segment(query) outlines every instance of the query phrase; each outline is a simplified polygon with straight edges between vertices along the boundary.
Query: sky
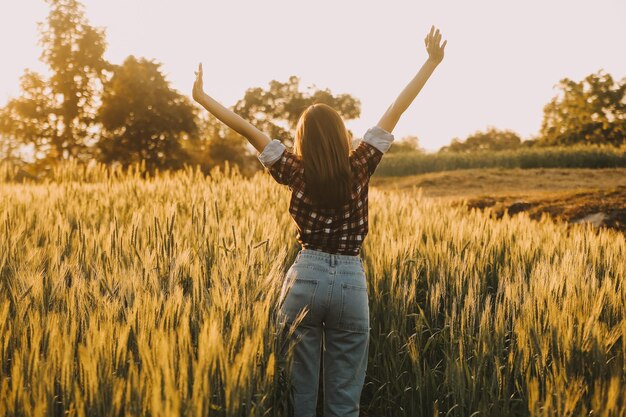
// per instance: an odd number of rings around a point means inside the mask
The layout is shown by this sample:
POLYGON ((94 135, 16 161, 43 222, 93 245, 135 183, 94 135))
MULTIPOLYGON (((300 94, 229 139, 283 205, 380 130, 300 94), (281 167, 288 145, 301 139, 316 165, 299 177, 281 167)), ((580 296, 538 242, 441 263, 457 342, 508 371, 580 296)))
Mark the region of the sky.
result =
MULTIPOLYGON (((350 94, 361 101, 361 117, 345 123, 359 138, 373 126, 427 59, 424 38, 432 25, 439 27, 447 43, 444 59, 392 132, 397 140, 414 134, 426 150, 435 151, 455 138, 463 139, 475 132, 492 127, 514 130, 525 140, 539 134, 544 106, 559 92, 554 86, 565 77, 578 81, 602 68, 618 80, 626 76, 626 0, 530 0, 520 1, 490 0, 421 1, 413 0, 323 0, 309 1, 285 0, 176 0, 82 0, 90 25, 106 28, 107 48, 105 58, 119 65, 129 54, 162 62, 162 70, 174 88, 189 96, 198 62, 203 62, 205 92, 226 106, 232 106, 251 87, 267 88, 271 80, 286 81, 292 74, 300 77, 302 90, 312 87, 327 88, 334 94, 350 94)), ((19 94, 19 78, 25 67, 46 74, 48 69, 39 60, 41 50, 37 22, 45 21, 49 6, 42 0, 0 0, 0 31, 2 64, 0 68, 0 106, 19 94)))

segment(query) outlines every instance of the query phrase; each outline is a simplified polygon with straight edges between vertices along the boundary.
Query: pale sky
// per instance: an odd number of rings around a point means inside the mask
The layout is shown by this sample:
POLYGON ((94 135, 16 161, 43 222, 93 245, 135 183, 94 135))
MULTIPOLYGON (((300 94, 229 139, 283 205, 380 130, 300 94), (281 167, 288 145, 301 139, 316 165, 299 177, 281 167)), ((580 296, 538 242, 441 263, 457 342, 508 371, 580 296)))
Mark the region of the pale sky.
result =
MULTIPOLYGON (((130 54, 159 61, 172 87, 189 95, 198 61, 203 61, 205 91, 226 106, 231 106, 251 87, 267 88, 270 80, 286 81, 291 74, 300 77, 302 89, 314 84, 335 94, 349 93, 362 101, 361 119, 346 122, 357 137, 362 137, 368 127, 373 126, 403 88, 417 72, 427 57, 423 40, 432 24, 440 28, 447 42, 445 59, 393 131, 396 140, 408 135, 417 135, 423 147, 431 151, 447 145, 454 136, 464 140, 471 133, 491 127, 514 130, 524 138, 535 136, 540 128, 543 106, 558 92, 553 87, 564 76, 577 81, 602 68, 618 80, 626 76, 626 0, 534 0, 516 1, 492 0, 420 1, 318 0, 314 2, 287 0, 225 0, 221 1, 177 0, 83 0, 89 23, 106 28, 108 46, 105 58, 119 64, 130 54)), ((38 60, 41 51, 36 23, 45 20, 49 9, 43 0, 0 0, 0 31, 2 62, 0 66, 0 105, 19 93, 19 78, 25 67, 45 73, 47 68, 38 60)))

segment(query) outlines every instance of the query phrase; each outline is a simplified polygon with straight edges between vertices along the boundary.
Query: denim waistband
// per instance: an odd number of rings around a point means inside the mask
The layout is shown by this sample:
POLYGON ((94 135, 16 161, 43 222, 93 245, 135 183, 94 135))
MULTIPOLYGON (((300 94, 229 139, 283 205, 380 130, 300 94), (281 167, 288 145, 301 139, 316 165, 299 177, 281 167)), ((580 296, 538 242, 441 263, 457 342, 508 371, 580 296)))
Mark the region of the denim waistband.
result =
POLYGON ((309 258, 326 262, 330 265, 335 265, 339 263, 351 263, 360 264, 362 261, 360 255, 353 255, 333 254, 317 250, 302 248, 298 253, 296 259, 301 258, 309 258))

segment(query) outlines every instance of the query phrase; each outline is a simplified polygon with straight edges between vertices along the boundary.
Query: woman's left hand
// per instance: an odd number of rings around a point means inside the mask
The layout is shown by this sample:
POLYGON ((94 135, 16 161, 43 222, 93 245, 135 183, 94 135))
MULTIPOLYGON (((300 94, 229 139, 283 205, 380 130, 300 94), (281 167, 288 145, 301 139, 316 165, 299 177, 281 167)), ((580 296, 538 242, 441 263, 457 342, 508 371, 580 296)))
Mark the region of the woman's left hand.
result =
POLYGON ((202 81, 203 74, 202 67, 202 63, 200 63, 199 66, 198 71, 195 72, 196 78, 193 86, 192 95, 193 99, 198 102, 203 95, 204 95, 203 86, 203 79, 202 81))

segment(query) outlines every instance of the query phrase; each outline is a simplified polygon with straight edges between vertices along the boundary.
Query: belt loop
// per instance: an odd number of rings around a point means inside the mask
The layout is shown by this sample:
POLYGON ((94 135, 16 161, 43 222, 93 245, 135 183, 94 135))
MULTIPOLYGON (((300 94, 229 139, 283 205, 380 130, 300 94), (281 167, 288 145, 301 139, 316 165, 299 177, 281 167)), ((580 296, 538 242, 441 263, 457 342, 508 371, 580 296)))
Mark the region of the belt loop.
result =
POLYGON ((335 266, 334 264, 335 258, 334 254, 330 254, 330 266, 335 266))

